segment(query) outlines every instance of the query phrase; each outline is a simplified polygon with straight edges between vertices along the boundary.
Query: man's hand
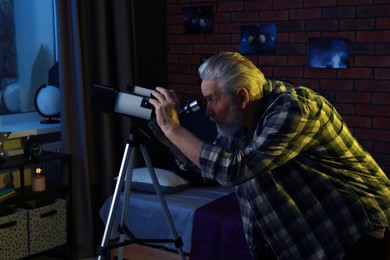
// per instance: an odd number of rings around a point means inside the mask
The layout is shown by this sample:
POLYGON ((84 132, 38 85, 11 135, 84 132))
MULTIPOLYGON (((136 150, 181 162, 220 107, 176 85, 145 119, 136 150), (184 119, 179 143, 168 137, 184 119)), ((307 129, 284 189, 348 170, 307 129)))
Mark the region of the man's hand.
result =
POLYGON ((160 128, 165 136, 177 151, 181 153, 197 166, 200 167, 199 161, 200 153, 204 142, 195 136, 185 128, 181 126, 178 113, 179 103, 176 95, 174 91, 165 89, 157 86, 156 89, 151 92, 155 99, 149 99, 149 101, 155 108, 156 116, 156 120, 160 128))
POLYGON ((155 107, 156 117, 157 122, 160 127, 164 133, 168 130, 180 125, 179 117, 178 112, 179 104, 177 96, 175 92, 161 87, 156 87, 156 89, 152 91, 152 96, 156 99, 150 99, 149 102, 155 107))

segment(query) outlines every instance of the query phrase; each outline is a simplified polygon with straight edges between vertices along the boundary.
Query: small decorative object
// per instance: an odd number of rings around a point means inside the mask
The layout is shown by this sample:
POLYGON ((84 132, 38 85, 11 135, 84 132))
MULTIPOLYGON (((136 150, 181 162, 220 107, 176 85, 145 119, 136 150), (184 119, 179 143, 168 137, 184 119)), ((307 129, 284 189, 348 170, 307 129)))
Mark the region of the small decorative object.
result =
POLYGON ((60 95, 61 95, 59 87, 51 85, 44 84, 37 90, 34 101, 36 110, 40 115, 48 119, 40 121, 43 124, 49 124, 58 123, 61 121, 53 118, 60 118, 60 112, 61 108, 60 103, 60 95))
POLYGON ((32 191, 44 191, 46 188, 46 179, 44 175, 43 174, 42 169, 38 167, 38 169, 37 167, 34 174, 32 177, 32 191))
POLYGON ((268 23, 266 24, 259 24, 241 25, 241 31, 240 54, 266 54, 275 53, 276 49, 276 27, 275 23, 268 23))
POLYGON ((29 159, 30 160, 38 158, 41 155, 42 151, 42 147, 40 143, 38 138, 28 136, 24 143, 23 149, 24 147, 24 153, 29 159))

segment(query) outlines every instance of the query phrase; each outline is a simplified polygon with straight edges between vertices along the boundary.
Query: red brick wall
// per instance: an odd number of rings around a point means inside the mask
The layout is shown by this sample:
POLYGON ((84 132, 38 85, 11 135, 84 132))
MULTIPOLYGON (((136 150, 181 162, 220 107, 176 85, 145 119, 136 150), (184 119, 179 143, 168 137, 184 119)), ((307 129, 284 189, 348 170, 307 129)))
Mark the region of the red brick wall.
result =
POLYGON ((179 93, 181 100, 188 101, 200 94, 199 80, 197 69, 202 58, 221 51, 240 51, 240 25, 272 22, 276 24, 277 32, 277 40, 276 53, 269 55, 247 55, 264 73, 266 77, 286 80, 312 88, 326 96, 336 107, 343 116, 357 138, 372 154, 386 173, 390 174, 390 12, 390 0, 297 0, 219 1, 167 0, 168 66, 168 85, 179 93), (349 55, 348 69, 321 69, 307 67, 308 37, 342 37, 350 40, 349 55), (182 22, 182 7, 210 5, 211 4, 214 9, 214 31, 210 34, 185 34, 182 22))

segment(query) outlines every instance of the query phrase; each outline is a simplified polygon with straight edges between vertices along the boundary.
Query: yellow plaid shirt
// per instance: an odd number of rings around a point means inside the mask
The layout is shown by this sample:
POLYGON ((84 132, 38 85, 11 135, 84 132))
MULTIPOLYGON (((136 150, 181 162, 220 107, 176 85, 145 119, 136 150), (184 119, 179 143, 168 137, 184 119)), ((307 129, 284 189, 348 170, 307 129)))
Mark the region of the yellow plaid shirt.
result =
POLYGON ((251 130, 240 129, 233 137, 219 136, 213 144, 208 143, 203 146, 200 158, 201 173, 204 178, 213 179, 225 186, 235 186, 241 210, 245 233, 249 244, 255 255, 261 255, 270 247, 280 259, 341 259, 352 245, 363 235, 378 228, 389 228, 390 218, 390 183, 388 178, 368 152, 353 137, 345 123, 335 109, 324 97, 305 87, 296 87, 280 81, 268 81, 264 89, 264 97, 261 101, 264 105, 259 109, 257 125, 251 130))

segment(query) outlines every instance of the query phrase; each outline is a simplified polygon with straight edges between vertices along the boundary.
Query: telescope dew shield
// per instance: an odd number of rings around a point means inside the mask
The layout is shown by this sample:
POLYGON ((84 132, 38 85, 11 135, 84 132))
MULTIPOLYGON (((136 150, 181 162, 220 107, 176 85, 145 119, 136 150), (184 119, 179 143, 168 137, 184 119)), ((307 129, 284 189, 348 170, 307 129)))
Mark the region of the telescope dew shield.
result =
POLYGON ((155 117, 154 108, 149 102, 149 98, 130 94, 131 93, 121 92, 113 89, 113 88, 102 85, 95 84, 93 87, 91 99, 91 108, 104 112, 109 113, 117 113, 125 115, 132 116, 148 120, 150 120, 155 117))
POLYGON ((152 106, 149 102, 147 97, 142 97, 135 95, 127 94, 129 93, 120 92, 117 96, 115 107, 115 112, 122 114, 133 116, 140 118, 146 119, 147 120, 151 120, 154 116, 154 110, 152 106))

